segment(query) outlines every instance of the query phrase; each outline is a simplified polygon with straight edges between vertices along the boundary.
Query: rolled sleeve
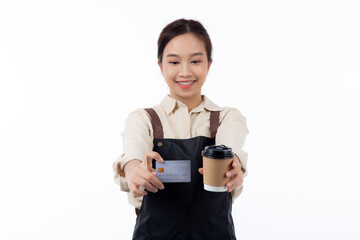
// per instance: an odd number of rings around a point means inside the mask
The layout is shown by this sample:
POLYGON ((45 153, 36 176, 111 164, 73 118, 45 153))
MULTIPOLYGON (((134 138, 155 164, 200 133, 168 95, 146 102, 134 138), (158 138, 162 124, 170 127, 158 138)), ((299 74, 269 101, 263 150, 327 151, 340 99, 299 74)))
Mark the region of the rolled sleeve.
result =
POLYGON ((120 185, 120 188, 122 191, 129 192, 129 189, 126 178, 124 177, 124 173, 121 171, 120 166, 121 165, 120 163, 122 159, 123 155, 122 155, 116 159, 113 164, 114 179, 115 183, 120 185))

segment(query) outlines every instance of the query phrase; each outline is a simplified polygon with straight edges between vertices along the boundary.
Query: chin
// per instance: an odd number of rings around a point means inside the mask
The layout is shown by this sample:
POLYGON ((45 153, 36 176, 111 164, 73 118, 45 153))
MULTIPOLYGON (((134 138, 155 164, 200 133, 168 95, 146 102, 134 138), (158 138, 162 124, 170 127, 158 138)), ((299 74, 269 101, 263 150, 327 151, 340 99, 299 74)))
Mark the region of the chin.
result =
POLYGON ((179 97, 184 98, 192 98, 198 95, 198 93, 194 92, 187 92, 185 93, 181 93, 177 94, 179 97))

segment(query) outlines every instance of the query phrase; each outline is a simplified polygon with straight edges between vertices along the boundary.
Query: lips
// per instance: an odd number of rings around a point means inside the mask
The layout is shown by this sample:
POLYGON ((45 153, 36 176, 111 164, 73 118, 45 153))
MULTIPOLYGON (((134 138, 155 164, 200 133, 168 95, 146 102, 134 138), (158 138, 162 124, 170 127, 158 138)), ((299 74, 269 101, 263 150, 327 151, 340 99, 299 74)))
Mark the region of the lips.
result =
POLYGON ((187 89, 194 85, 194 83, 197 81, 195 80, 191 81, 176 81, 176 82, 178 85, 179 86, 184 89, 187 89))

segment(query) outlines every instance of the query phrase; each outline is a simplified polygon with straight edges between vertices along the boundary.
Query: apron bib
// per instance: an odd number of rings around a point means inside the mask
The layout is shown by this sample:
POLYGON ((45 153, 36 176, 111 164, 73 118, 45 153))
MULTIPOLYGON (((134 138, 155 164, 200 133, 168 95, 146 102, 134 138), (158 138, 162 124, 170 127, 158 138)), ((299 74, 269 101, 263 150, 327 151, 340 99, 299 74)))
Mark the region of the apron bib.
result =
MULTIPOLYGON (((174 239, 189 240, 236 240, 233 221, 231 213, 232 207, 232 198, 231 193, 225 192, 211 192, 204 190, 203 183, 203 177, 197 170, 202 167, 202 159, 201 152, 206 146, 215 145, 215 137, 217 129, 219 125, 219 111, 211 112, 210 124, 211 134, 211 138, 202 136, 186 139, 164 139, 162 126, 159 118, 152 108, 146 110, 150 114, 154 131, 153 151, 158 152, 165 161, 178 160, 191 160, 191 182, 181 183, 164 183, 165 189, 161 190, 156 193, 149 192, 143 198, 142 204, 136 220, 133 239, 140 240, 170 240, 174 239)), ((153 167, 155 168, 155 161, 153 161, 153 167)))

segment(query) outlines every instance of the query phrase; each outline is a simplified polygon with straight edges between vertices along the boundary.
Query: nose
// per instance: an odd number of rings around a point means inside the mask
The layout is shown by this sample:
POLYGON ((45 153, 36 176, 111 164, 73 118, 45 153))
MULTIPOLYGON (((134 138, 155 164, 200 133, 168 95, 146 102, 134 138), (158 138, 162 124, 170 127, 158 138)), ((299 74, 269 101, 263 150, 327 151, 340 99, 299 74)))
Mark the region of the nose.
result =
POLYGON ((192 76, 191 71, 191 67, 189 63, 183 63, 185 64, 181 64, 180 77, 184 77, 184 78, 192 76))

